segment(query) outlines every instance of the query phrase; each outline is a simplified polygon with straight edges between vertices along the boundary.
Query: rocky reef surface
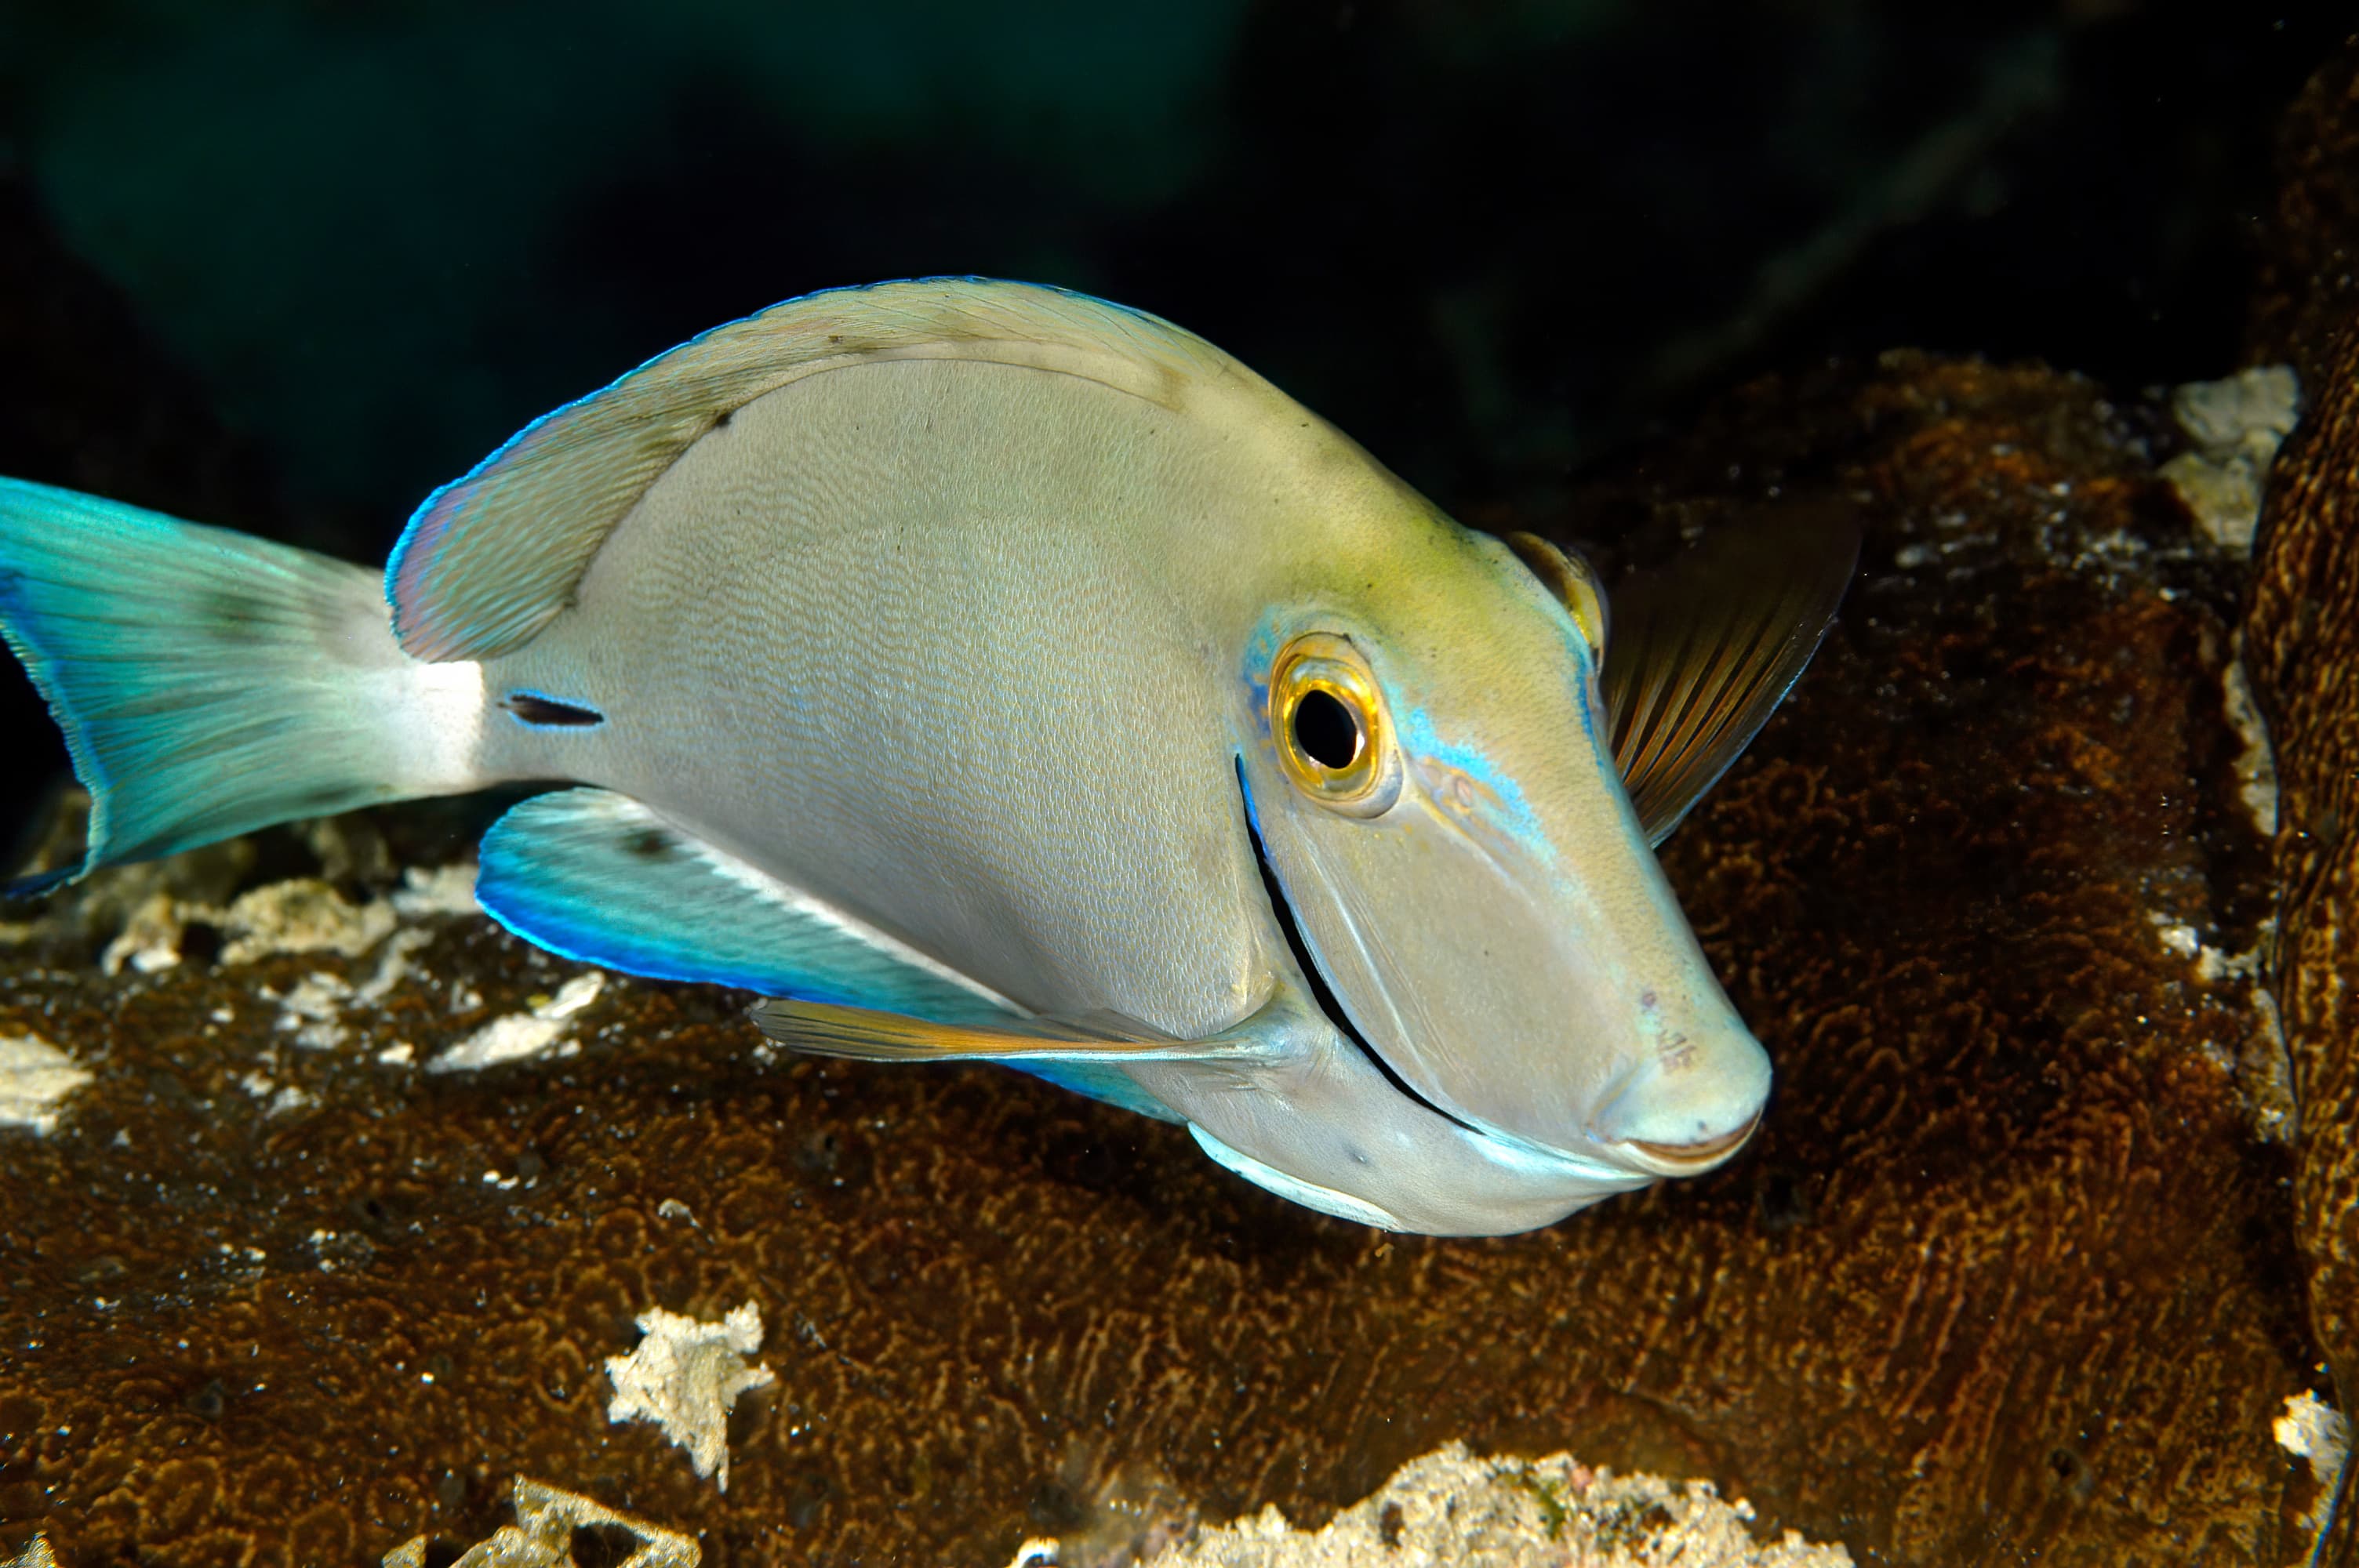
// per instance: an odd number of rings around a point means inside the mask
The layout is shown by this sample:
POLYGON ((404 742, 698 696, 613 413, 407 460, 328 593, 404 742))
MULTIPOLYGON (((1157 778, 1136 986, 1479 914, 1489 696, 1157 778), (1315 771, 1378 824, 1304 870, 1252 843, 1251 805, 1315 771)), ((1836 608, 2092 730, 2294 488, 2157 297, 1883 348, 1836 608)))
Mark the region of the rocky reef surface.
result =
MULTIPOLYGON (((2248 654, 2281 758, 2283 797, 2276 856, 2281 921, 2275 968, 2302 1121, 2295 1184, 2297 1229, 2310 1272, 2310 1314, 2348 1407, 2359 1394, 2359 42, 2313 77, 2282 125, 2277 251, 2255 312, 2254 352, 2295 362, 2312 402, 2273 472, 2245 629, 2248 654)), ((2338 1562, 2359 1562, 2359 1479, 2346 1461, 2342 1477, 2338 1562)))
MULTIPOLYGON (((1901 353, 1756 383, 1581 483, 1564 516, 1468 507, 1469 522, 1551 531, 1621 565, 1785 509, 1841 509, 1866 530, 1861 577, 1816 665, 1753 750, 1665 848, 1665 863, 1720 974, 1778 1065, 1764 1132, 1725 1170, 1501 1241, 1384 1237, 1295 1209, 1214 1170, 1183 1135, 1001 1071, 880 1069, 777 1056, 739 1017, 745 997, 598 974, 538 953, 469 911, 466 806, 365 815, 103 874, 0 934, 0 1549, 43 1538, 61 1563, 342 1563, 450 1550, 510 1526, 515 1478, 527 1476, 697 1541, 709 1563, 1006 1563, 1027 1538, 1054 1538, 1069 1564, 1168 1549, 1229 1563, 1196 1521, 1263 1517, 1383 1523, 1388 1476, 1448 1444, 1712 1480, 1766 1530, 1843 1544, 1862 1563, 2294 1563, 2311 1552, 2329 1488, 2277 1435, 2290 1398, 2350 1408, 2355 845, 2352 336, 2312 326, 2277 341, 2260 327, 2256 359, 2293 363, 2310 410, 2273 471, 2256 569, 2180 459, 2234 460, 2161 395, 2126 399, 2059 371, 1901 353), (670 1319, 690 1324, 647 1392, 618 1422, 616 1373, 670 1319)), ((2349 70, 2308 112, 2350 125, 2349 70)), ((2343 322, 2307 294, 2260 319, 2343 322)))
POLYGON ((1853 1559, 1840 1547, 1810 1546, 1791 1530, 1771 1542, 1754 1540, 1750 1505, 1723 1502, 1706 1482, 1678 1487, 1649 1476, 1623 1476, 1592 1469, 1561 1453, 1535 1460, 1475 1458, 1456 1444, 1404 1465, 1377 1493, 1343 1511, 1317 1531, 1297 1530, 1275 1507, 1229 1525, 1204 1529, 1156 1554, 1147 1568, 1348 1568, 1383 1563, 1482 1564, 1488 1568, 1849 1568, 1853 1559))

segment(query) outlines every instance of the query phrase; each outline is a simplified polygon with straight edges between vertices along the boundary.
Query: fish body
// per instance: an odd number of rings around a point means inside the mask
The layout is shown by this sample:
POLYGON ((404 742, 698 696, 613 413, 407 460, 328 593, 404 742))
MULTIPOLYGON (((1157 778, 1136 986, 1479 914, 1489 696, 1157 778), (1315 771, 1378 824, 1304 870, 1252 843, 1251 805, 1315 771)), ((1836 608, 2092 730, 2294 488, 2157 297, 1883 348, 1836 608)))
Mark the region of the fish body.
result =
POLYGON ((519 805, 486 836, 478 891, 490 912, 544 946, 627 970, 762 990, 756 1022, 792 1046, 853 1056, 1001 1060, 1190 1129, 1215 1160, 1299 1203, 1392 1229, 1483 1234, 1541 1226, 1608 1194, 1716 1163, 1750 1133, 1768 1089, 1768 1062, 1711 976, 1648 843, 1731 758, 1799 668, 1833 607, 1822 563, 1802 604, 1770 597, 1736 658, 1723 634, 1670 686, 1674 758, 1708 771, 1643 820, 1623 755, 1647 701, 1608 702, 1604 601, 1583 568, 1535 540, 1509 545, 1461 528, 1336 430, 1218 350, 1158 319, 1052 289, 933 279, 810 297, 709 334, 531 427, 419 509, 376 591, 354 568, 38 486, 0 486, 0 623, 52 703, 97 805, 87 869, 328 808, 522 780, 568 785, 519 805))

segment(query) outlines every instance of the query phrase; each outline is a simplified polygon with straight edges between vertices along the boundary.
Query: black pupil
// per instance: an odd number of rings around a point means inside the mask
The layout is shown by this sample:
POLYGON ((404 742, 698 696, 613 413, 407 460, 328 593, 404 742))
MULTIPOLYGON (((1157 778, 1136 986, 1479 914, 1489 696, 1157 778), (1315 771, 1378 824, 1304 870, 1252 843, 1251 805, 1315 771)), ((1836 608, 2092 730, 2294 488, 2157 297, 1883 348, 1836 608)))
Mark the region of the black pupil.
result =
POLYGON ((1315 689, 1304 695, 1295 707, 1292 720, 1295 741, 1301 752, 1330 771, 1346 768, 1358 753, 1361 738, 1359 724, 1348 708, 1330 692, 1315 689))

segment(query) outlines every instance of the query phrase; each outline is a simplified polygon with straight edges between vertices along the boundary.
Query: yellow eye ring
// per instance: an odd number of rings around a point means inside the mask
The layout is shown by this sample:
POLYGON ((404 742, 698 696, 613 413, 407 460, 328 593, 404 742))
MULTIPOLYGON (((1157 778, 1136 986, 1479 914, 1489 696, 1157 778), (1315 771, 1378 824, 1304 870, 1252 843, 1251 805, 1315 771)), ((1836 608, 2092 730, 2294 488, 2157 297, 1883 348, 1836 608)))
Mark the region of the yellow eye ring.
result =
POLYGON ((1319 803, 1349 816, 1374 816, 1388 809, 1397 797, 1403 770, 1373 670, 1347 639, 1327 633, 1305 633, 1286 643, 1274 662, 1269 685, 1269 726, 1282 768, 1290 782, 1319 803))

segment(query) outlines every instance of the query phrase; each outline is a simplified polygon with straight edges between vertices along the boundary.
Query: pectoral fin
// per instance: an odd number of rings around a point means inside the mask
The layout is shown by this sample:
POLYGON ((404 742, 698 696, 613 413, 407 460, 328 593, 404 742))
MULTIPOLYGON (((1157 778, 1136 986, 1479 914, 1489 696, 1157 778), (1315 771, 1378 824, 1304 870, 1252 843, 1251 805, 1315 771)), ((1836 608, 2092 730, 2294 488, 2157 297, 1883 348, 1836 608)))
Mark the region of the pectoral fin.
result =
POLYGON ((592 787, 542 794, 513 808, 484 837, 476 892, 480 903, 499 921, 541 946, 578 958, 647 977, 719 984, 884 1008, 963 1023, 1021 1014, 1015 1003, 875 927, 684 830, 627 796, 592 787))
POLYGON ((1748 744, 1810 660, 1841 601, 1856 563, 1859 526, 1850 516, 1812 515, 1715 535, 1658 570, 1636 575, 1614 589, 1602 682, 1618 767, 1649 842, 1659 844, 1748 744))

